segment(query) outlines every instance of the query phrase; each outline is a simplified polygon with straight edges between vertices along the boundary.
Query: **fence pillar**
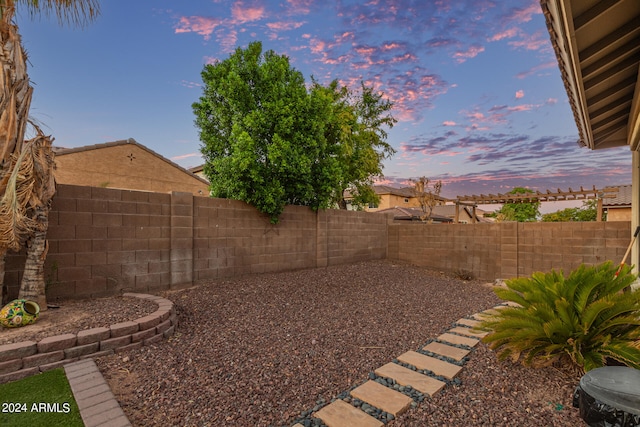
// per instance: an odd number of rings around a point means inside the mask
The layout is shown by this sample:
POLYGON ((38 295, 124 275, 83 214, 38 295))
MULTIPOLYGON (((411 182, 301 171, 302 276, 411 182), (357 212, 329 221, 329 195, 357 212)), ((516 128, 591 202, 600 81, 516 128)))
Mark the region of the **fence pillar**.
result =
POLYGON ((171 286, 189 284, 193 283, 193 255, 194 219, 193 194, 184 192, 171 192, 171 241, 170 250, 171 272, 171 286))

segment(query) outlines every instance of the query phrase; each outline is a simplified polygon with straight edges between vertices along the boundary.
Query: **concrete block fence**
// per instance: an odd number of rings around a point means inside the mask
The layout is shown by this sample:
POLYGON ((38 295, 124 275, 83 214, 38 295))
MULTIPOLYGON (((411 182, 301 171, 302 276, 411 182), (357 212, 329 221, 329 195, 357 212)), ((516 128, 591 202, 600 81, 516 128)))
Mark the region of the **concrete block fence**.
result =
MULTIPOLYGON (((483 280, 506 279, 552 269, 570 270, 582 263, 593 264, 608 260, 620 263, 631 238, 630 222, 453 224, 394 223, 389 216, 377 213, 329 210, 315 212, 303 206, 287 206, 276 226, 248 204, 233 200, 211 198, 176 192, 168 194, 59 184, 50 213, 48 235, 49 247, 44 273, 48 298, 91 298, 131 292, 149 293, 201 283, 209 280, 244 275, 337 265, 369 260, 391 259, 450 272, 464 270, 483 280)), ((4 288, 6 301, 17 297, 25 258, 24 253, 11 253, 6 256, 4 288)))
POLYGON ((142 294, 127 293, 123 296, 133 297, 151 300, 158 305, 158 309, 153 313, 143 317, 105 327, 94 328, 80 331, 76 334, 66 334, 47 337, 37 342, 31 341, 0 345, 0 384, 13 381, 41 372, 57 368, 66 364, 82 359, 101 356, 136 348, 158 342, 170 336, 174 333, 178 321, 175 309, 171 301, 157 296, 142 294))

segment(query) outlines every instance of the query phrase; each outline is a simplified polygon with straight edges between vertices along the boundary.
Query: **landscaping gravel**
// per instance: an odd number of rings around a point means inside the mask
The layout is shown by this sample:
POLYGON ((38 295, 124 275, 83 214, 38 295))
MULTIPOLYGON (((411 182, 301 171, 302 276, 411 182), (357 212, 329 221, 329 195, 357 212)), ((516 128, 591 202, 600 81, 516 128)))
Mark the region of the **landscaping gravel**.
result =
MULTIPOLYGON (((175 302, 180 322, 176 333, 165 341, 136 350, 99 358, 96 362, 134 426, 289 426, 338 397, 346 397, 349 390, 375 376, 372 372, 408 350, 416 350, 450 328, 456 320, 489 308, 500 302, 489 285, 476 281, 464 281, 455 277, 413 266, 386 261, 380 261, 274 274, 266 274, 214 281, 191 288, 161 295, 175 302)), ((406 413, 389 422, 387 426, 581 426, 576 409, 570 407, 571 396, 580 376, 550 368, 535 370, 497 361, 493 352, 481 344, 471 354, 459 378, 435 396, 414 404, 406 413)))

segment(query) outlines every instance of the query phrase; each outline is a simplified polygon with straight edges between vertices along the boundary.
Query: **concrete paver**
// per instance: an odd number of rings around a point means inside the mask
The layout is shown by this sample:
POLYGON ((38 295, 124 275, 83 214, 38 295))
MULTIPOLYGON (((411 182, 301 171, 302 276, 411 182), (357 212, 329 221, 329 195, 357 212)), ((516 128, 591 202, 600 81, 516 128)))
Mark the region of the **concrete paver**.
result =
POLYGON ((469 346, 470 347, 475 347, 479 343, 479 339, 469 337, 465 337, 448 333, 445 333, 437 337, 438 340, 447 342, 452 344, 469 346))
POLYGON ((376 382, 370 380, 350 392, 352 396, 396 416, 408 409, 412 401, 410 397, 376 382))
POLYGON ((446 383, 419 373, 394 363, 387 363, 387 364, 375 370, 375 373, 380 376, 394 379, 399 384, 403 386, 410 386, 419 391, 430 396, 434 395, 444 387, 446 383))
POLYGON ((460 318, 456 323, 456 324, 471 327, 476 327, 480 325, 481 323, 480 321, 471 319, 464 318, 460 318))
POLYGON ((468 336, 477 338, 481 338, 489 334, 485 331, 480 331, 474 330, 470 328, 464 327, 455 327, 451 329, 448 331, 468 336))
POLYGON ((436 342, 431 342, 426 346, 422 349, 459 361, 461 360, 471 351, 463 349, 436 342))
POLYGON ((418 369, 430 371, 437 375, 439 375, 451 380, 462 370, 461 366, 443 361, 439 359, 413 351, 409 351, 397 357, 400 361, 414 366, 418 369))
POLYGON ((324 407, 314 414, 314 416, 321 419, 328 427, 381 427, 385 425, 382 422, 349 404, 341 400, 337 400, 324 407))

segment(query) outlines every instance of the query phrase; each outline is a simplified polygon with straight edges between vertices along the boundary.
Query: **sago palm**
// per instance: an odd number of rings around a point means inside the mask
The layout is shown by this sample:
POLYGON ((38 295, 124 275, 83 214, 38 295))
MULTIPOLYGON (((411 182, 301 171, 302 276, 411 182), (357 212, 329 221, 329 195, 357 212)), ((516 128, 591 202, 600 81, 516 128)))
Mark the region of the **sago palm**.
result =
POLYGON ((29 121, 29 111, 33 89, 27 73, 26 58, 14 19, 17 8, 23 8, 32 16, 42 14, 46 16, 54 14, 61 23, 82 25, 95 19, 99 12, 99 3, 95 0, 0 0, 0 94, 0 212, 2 216, 0 223, 0 287, 4 293, 4 261, 7 250, 18 250, 27 244, 27 262, 19 296, 35 300, 46 310, 44 279, 42 272, 46 245, 44 237, 47 229, 49 204, 54 190, 53 171, 53 154, 51 150, 51 139, 44 136, 38 129, 36 138, 25 142, 25 130, 29 121))
POLYGON ((640 290, 621 292, 637 278, 631 272, 631 268, 625 265, 616 277, 617 267, 611 261, 595 266, 581 266, 565 277, 562 272, 534 273, 531 277, 514 279, 506 282, 506 288, 496 288, 495 292, 501 299, 519 304, 502 309, 483 321, 482 327, 492 332, 483 339, 491 348, 496 349, 502 359, 509 357, 513 360, 535 366, 547 365, 557 361, 568 360, 584 372, 605 365, 609 358, 640 370, 640 290))

